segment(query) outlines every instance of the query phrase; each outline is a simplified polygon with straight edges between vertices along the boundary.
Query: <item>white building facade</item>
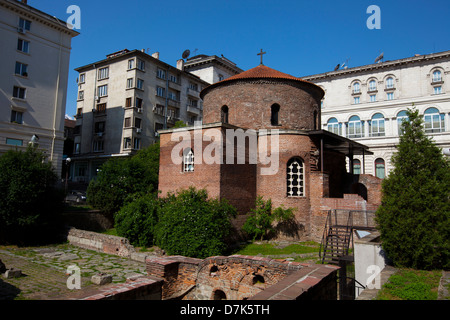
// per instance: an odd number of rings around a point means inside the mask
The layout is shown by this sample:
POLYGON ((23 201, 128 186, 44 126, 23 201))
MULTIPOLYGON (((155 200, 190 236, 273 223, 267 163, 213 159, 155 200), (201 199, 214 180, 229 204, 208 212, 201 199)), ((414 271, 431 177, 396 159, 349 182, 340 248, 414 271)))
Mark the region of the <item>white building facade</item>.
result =
POLYGON ((66 23, 28 5, 26 1, 6 0, 0 0, 0 46, 1 50, 0 69, 2 73, 0 80, 0 154, 12 149, 25 149, 33 137, 47 157, 54 165, 56 172, 60 175, 63 161, 64 125, 71 41, 78 33, 68 28, 66 23))
POLYGON ((354 157, 353 166, 348 169, 356 174, 361 173, 372 174, 380 178, 384 178, 392 168, 391 158, 399 142, 401 122, 405 118, 407 109, 414 106, 424 118, 426 132, 441 149, 450 148, 450 51, 426 55, 417 55, 413 57, 347 69, 309 76, 302 78, 323 87, 325 94, 321 110, 322 128, 354 140, 369 147, 373 155, 359 156, 354 157))
POLYGON ((113 157, 131 156, 140 150, 158 141, 158 130, 173 127, 178 120, 192 126, 195 121, 202 121, 202 102, 198 93, 209 84, 196 76, 184 70, 184 60, 179 60, 176 67, 159 60, 159 52, 151 55, 139 50, 125 50, 108 55, 106 59, 75 69, 79 72, 76 123, 74 131, 74 154, 71 160, 71 181, 88 183, 96 174, 101 165, 107 160, 113 157))

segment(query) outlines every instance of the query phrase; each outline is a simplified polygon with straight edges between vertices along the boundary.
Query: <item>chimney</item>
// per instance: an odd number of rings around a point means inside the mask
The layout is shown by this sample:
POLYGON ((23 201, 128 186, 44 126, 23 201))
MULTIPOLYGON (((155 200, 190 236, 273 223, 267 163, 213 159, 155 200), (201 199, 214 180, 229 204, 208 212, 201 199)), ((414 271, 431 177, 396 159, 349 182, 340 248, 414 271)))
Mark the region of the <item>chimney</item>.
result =
POLYGON ((178 69, 183 71, 184 69, 184 59, 180 59, 178 60, 177 61, 177 69, 178 69))
POLYGON ((159 60, 159 52, 156 52, 152 54, 152 57, 159 60))

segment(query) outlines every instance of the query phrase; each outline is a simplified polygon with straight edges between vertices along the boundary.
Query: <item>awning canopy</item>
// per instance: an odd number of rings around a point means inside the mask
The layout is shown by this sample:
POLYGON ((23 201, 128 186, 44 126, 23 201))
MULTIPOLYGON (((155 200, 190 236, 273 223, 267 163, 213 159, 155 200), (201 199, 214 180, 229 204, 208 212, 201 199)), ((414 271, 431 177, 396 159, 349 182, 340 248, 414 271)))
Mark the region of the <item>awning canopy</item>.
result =
POLYGON ((338 135, 333 133, 326 130, 318 130, 309 132, 309 136, 313 138, 321 139, 323 146, 324 150, 328 149, 342 153, 350 157, 354 155, 373 155, 373 152, 369 151, 369 147, 365 145, 359 143, 352 140, 338 135))

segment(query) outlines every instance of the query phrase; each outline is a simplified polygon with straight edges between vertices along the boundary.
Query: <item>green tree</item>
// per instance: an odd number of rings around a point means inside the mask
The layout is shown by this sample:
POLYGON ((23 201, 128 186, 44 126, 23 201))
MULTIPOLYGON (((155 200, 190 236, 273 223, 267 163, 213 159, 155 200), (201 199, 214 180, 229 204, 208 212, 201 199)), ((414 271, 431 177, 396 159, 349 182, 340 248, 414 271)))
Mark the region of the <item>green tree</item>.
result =
POLYGON ((292 208, 285 209, 282 207, 278 207, 274 209, 272 203, 271 199, 264 201, 262 196, 257 197, 255 208, 251 212, 249 216, 243 226, 242 229, 255 240, 255 239, 259 238, 260 240, 267 239, 275 230, 275 222, 287 222, 294 219, 294 213, 292 208))
POLYGON ((449 163, 441 151, 423 131, 423 121, 416 109, 407 111, 409 120, 402 123, 403 133, 396 151, 391 160, 394 168, 388 177, 383 181, 382 188, 383 194, 382 203, 376 214, 376 219, 381 235, 382 245, 384 249, 397 266, 410 267, 418 269, 449 268, 449 258, 450 204, 449 200, 450 190, 450 171, 449 163))
POLYGON ((51 163, 46 161, 45 155, 30 145, 25 151, 11 150, 0 156, 0 241, 22 244, 40 241, 52 241, 59 231, 64 194, 62 190, 56 187, 58 177, 51 163))
POLYGON ((96 179, 92 180, 89 185, 87 191, 87 202, 94 207, 107 213, 114 214, 128 201, 139 197, 135 194, 143 195, 157 191, 158 187, 159 159, 159 142, 142 150, 132 157, 123 159, 111 159, 103 164, 96 179))
POLYGON ((197 190, 192 187, 177 194, 169 194, 162 202, 159 218, 160 219, 155 232, 157 244, 167 252, 172 255, 180 255, 201 258, 223 254, 227 249, 226 238, 229 236, 232 229, 231 218, 236 216, 236 209, 223 200, 209 199, 206 190, 197 190))

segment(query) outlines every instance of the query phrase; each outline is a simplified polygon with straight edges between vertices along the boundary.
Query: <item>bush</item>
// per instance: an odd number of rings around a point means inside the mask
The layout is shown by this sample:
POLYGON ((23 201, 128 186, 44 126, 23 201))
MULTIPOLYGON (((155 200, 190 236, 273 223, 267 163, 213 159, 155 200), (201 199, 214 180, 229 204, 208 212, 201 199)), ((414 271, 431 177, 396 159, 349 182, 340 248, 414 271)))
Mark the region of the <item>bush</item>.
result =
POLYGON ((135 246, 139 246, 148 247, 154 245, 154 235, 155 227, 158 221, 158 217, 159 201, 155 195, 146 195, 135 200, 122 207, 119 212, 115 216, 115 226, 117 235, 125 237, 135 246))
POLYGON ((197 190, 191 187, 187 190, 180 191, 177 195, 169 194, 166 198, 162 200, 159 216, 160 220, 156 228, 156 237, 157 245, 164 249, 168 254, 202 258, 223 254, 227 249, 226 238, 230 233, 232 229, 231 220, 236 214, 236 209, 223 200, 209 199, 206 190, 197 190))
POLYGON ((58 178, 51 163, 47 162, 43 153, 30 146, 24 151, 10 150, 0 157, 0 239, 6 242, 20 244, 35 243, 36 240, 43 241, 51 241, 53 236, 57 236, 63 205, 64 194, 62 190, 55 188, 58 178))
POLYGON ((383 194, 382 203, 376 214, 376 219, 380 232, 383 247, 396 266, 408 267, 418 269, 448 268, 450 264, 449 258, 450 244, 448 240, 450 235, 450 167, 441 150, 425 134, 423 128, 423 121, 418 114, 417 110, 408 110, 409 121, 403 121, 403 131, 397 151, 392 158, 393 170, 383 182, 382 187, 383 194))
POLYGON ((159 143, 158 143, 140 151, 134 157, 123 159, 113 159, 109 160, 103 164, 96 179, 91 181, 87 190, 87 200, 90 205, 106 213, 113 214, 120 210, 120 208, 130 200, 139 197, 135 194, 144 195, 157 191, 158 187, 159 157, 159 143))

